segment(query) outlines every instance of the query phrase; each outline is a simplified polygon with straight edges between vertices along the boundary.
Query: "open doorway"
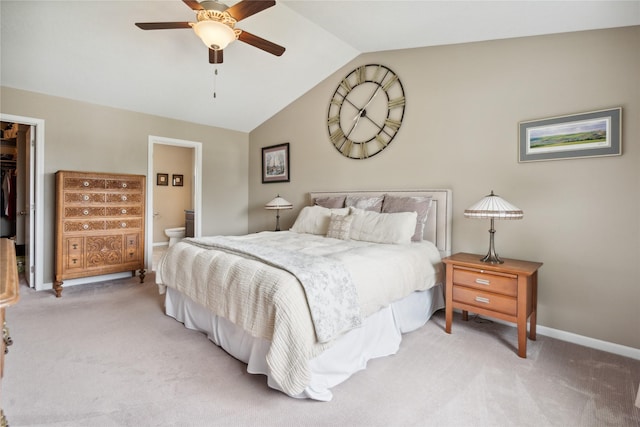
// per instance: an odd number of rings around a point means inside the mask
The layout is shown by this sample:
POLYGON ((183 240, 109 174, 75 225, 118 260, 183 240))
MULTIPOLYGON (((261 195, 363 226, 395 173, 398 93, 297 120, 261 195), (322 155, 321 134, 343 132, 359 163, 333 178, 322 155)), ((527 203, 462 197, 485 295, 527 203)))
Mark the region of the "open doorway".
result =
MULTIPOLYGON (((202 163, 202 144, 198 142, 153 136, 149 136, 148 159, 146 237, 145 249, 146 267, 151 272, 154 268, 154 247, 166 244, 168 239, 163 233, 163 227, 171 227, 184 225, 185 210, 192 210, 194 219, 193 224, 193 236, 200 236, 201 231, 201 213, 202 163), (176 163, 176 167, 170 162, 166 169, 160 170, 157 166, 168 151, 178 154, 181 158, 186 152, 190 160, 187 172, 176 163), (176 201, 175 206, 167 202, 166 197, 171 201, 176 201), (184 202, 185 192, 188 200, 184 202), (164 200, 155 200, 162 197, 164 200)), ((165 160, 162 165, 168 164, 165 160)))
POLYGON ((21 116, 17 116, 0 113, 0 126, 2 130, 2 138, 3 200, 5 205, 11 200, 12 206, 4 206, 1 228, 2 237, 14 237, 20 262, 18 267, 24 274, 25 279, 30 287, 40 290, 44 289, 43 276, 44 254, 43 239, 44 216, 42 210, 44 206, 43 187, 44 189, 44 120, 21 116))

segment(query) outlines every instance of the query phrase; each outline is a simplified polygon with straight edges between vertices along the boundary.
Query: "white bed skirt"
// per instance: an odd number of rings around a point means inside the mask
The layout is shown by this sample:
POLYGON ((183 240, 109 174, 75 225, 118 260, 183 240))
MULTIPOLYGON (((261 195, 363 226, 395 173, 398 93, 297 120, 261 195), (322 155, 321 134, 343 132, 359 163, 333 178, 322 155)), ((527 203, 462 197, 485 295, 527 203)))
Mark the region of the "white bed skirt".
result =
MULTIPOLYGON (((311 382, 301 394, 292 397, 328 401, 332 398, 331 388, 344 381, 356 372, 365 368, 368 360, 394 354, 398 351, 403 334, 414 330, 424 325, 434 312, 444 307, 444 298, 442 284, 425 291, 415 292, 403 299, 395 302, 367 318, 361 327, 350 331, 338 339, 334 345, 310 361, 311 382)), ((167 288, 165 303, 166 314, 183 323, 188 328, 206 333, 209 339, 233 356, 247 364, 247 373, 267 375, 269 387, 282 391, 278 383, 271 377, 269 368, 266 362, 266 355, 269 349, 270 341, 252 337, 239 327, 224 318, 215 316, 206 308, 171 288, 167 288)))

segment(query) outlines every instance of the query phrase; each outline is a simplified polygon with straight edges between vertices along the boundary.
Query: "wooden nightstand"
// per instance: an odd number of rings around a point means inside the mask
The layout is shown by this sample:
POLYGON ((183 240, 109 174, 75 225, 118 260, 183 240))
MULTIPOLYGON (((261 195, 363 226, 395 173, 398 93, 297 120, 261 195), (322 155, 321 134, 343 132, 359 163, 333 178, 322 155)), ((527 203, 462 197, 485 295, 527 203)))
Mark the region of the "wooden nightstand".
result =
POLYGON ((454 308, 462 310, 463 320, 468 320, 468 311, 517 324, 518 342, 518 356, 526 359, 527 329, 527 319, 530 319, 529 339, 536 340, 537 288, 537 272, 543 263, 503 258, 504 264, 493 264, 480 261, 482 255, 463 253, 458 253, 443 259, 446 266, 446 332, 450 334, 454 308))

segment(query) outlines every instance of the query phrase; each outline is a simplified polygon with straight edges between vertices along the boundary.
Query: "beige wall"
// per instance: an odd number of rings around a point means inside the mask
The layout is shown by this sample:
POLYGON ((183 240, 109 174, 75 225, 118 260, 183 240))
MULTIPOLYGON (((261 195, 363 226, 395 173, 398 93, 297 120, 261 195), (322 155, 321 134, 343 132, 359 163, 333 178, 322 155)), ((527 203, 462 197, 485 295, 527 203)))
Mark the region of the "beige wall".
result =
POLYGON ((464 219, 463 210, 492 190, 525 211, 522 221, 497 221, 496 248, 501 256, 541 261, 538 315, 540 325, 640 349, 640 216, 640 26, 627 28, 365 54, 348 64, 250 134, 249 171, 249 231, 272 229, 275 215, 261 207, 278 193, 296 206, 292 211, 281 212, 282 228, 290 227, 310 190, 452 188, 454 209, 453 251, 487 252, 489 221, 464 219), (343 158, 329 142, 326 125, 327 105, 338 83, 353 67, 375 62, 389 66, 400 76, 407 96, 404 124, 389 149, 365 161, 343 158), (623 108, 623 156, 529 163, 517 163, 517 122, 619 106, 623 108), (261 184, 260 147, 285 142, 291 143, 291 183, 261 184))
POLYGON ((45 123, 45 138, 44 229, 44 282, 49 283, 53 280, 55 196, 54 172, 60 169, 120 173, 147 174, 149 135, 200 142, 202 143, 203 171, 202 217, 202 234, 241 234, 247 232, 248 168, 248 134, 106 107, 4 87, 0 87, 1 113, 43 119, 45 123), (221 207, 218 200, 224 200, 226 207, 221 207))
POLYGON ((194 148, 190 148, 160 144, 154 144, 153 155, 154 176, 152 177, 153 183, 153 210, 154 214, 153 227, 153 243, 168 242, 169 238, 164 233, 164 228, 185 227, 185 209, 193 209, 192 194, 194 148), (167 186, 158 186, 156 178, 158 173, 164 173, 169 175, 167 186), (174 174, 183 175, 183 186, 173 186, 173 178, 174 174))

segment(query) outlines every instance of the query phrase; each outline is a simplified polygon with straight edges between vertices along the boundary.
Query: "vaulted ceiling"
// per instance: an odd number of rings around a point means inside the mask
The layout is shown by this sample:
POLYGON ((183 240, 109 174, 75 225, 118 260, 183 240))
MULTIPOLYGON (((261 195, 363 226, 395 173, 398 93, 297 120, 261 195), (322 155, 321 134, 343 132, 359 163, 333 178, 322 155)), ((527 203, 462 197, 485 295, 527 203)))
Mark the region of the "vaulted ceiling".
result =
MULTIPOLYGON (((236 26, 285 47, 287 51, 279 58, 242 42, 234 42, 224 50, 224 63, 216 66, 209 64, 207 49, 190 29, 143 31, 134 26, 134 22, 195 21, 195 13, 180 0, 110 1, 2 1, 0 5, 1 27, 1 64, 0 85, 245 132, 251 131, 361 53, 605 28, 640 25, 640 1, 361 1, 279 0, 275 6, 239 22, 236 26)), ((225 1, 230 7, 238 1, 225 1)))

